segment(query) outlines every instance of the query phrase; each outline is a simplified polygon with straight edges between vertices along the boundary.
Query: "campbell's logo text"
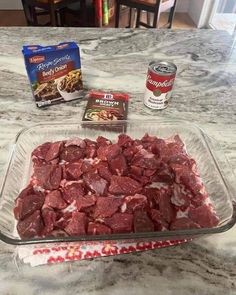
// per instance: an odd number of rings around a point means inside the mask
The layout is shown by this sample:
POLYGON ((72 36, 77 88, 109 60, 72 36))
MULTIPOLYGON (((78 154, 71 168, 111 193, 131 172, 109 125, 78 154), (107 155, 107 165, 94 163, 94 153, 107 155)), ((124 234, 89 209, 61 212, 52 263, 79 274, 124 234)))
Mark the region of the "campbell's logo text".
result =
POLYGON ((149 74, 147 78, 147 83, 152 85, 156 87, 156 88, 160 88, 169 87, 173 85, 174 84, 174 80, 176 79, 173 78, 169 80, 159 81, 154 81, 149 74))
POLYGON ((45 56, 37 55, 39 56, 34 56, 29 58, 29 62, 32 63, 43 63, 41 62, 45 61, 45 56))

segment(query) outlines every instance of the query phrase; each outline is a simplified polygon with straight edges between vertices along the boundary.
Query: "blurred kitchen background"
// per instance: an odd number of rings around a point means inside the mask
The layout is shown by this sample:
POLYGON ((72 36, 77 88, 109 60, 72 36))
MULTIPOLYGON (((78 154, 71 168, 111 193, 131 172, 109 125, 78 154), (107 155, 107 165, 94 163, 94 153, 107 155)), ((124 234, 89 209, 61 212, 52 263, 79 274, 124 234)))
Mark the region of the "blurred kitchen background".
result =
POLYGON ((116 21, 118 17, 119 27, 142 27, 146 24, 146 27, 156 27, 161 28, 166 22, 171 21, 170 26, 174 29, 209 28, 221 30, 227 30, 230 34, 236 31, 236 0, 139 0, 0 0, 0 26, 25 26, 29 25, 33 26, 89 26, 112 27, 117 26, 116 21), (120 13, 116 15, 116 11, 120 4, 120 13), (157 22, 153 22, 156 14, 157 22), (139 18, 139 24, 136 19, 139 18))

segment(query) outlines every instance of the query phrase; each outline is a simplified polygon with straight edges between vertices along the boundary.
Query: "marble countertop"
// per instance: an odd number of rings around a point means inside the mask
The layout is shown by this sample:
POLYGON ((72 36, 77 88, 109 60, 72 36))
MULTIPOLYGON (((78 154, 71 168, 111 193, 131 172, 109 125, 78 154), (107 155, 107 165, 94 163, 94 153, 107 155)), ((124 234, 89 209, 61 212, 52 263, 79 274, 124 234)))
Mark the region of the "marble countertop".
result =
MULTIPOLYGON (((129 119, 148 119, 159 118, 182 119, 196 123, 200 126, 211 136, 219 141, 235 173, 236 173, 236 50, 234 37, 223 31, 203 30, 176 31, 166 30, 84 29, 72 28, 0 28, 0 171, 2 176, 9 150, 9 146, 18 131, 24 127, 40 122, 80 120, 85 106, 85 101, 76 101, 51 107, 46 109, 37 109, 33 101, 21 53, 22 44, 55 44, 59 42, 71 40, 77 41, 81 46, 82 66, 85 85, 89 88, 98 88, 128 91, 132 97, 129 110, 129 119), (177 65, 178 71, 172 100, 168 108, 160 112, 145 108, 142 101, 147 64, 154 59, 162 59, 172 61, 177 65)), ((236 294, 236 226, 227 232, 201 239, 185 245, 142 253, 125 255, 51 266, 32 267, 22 264, 19 270, 14 262, 13 256, 15 248, 0 242, 0 295, 39 294, 69 294, 133 294, 200 295, 236 294)))

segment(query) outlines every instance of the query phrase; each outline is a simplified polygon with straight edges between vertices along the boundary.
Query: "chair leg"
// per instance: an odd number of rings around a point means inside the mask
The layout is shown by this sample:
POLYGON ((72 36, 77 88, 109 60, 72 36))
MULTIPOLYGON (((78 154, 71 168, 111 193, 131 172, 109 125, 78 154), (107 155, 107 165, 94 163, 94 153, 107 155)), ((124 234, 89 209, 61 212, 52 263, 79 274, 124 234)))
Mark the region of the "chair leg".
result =
POLYGON ((29 7, 32 18, 33 26, 37 26, 38 25, 38 21, 35 7, 30 7, 30 9, 29 7))
POLYGON ((171 8, 168 19, 168 28, 170 28, 171 30, 172 27, 174 16, 176 8, 177 0, 175 0, 174 6, 171 8))
POLYGON ((131 28, 131 24, 132 14, 132 8, 129 8, 129 15, 128 28, 131 28))
POLYGON ((146 12, 147 22, 148 25, 151 26, 151 13, 150 12, 146 12))
POLYGON ((115 20, 115 28, 119 28, 119 24, 120 12, 120 4, 118 0, 116 5, 115 20))
POLYGON ((55 26, 57 25, 56 22, 56 13, 54 4, 51 0, 50 2, 50 14, 51 22, 51 26, 55 26))
POLYGON ((82 26, 86 27, 87 25, 87 13, 86 4, 86 0, 82 0, 80 1, 81 5, 82 21, 82 26))
POLYGON ((140 9, 137 9, 136 23, 136 28, 139 28, 140 23, 140 19, 141 11, 140 9))

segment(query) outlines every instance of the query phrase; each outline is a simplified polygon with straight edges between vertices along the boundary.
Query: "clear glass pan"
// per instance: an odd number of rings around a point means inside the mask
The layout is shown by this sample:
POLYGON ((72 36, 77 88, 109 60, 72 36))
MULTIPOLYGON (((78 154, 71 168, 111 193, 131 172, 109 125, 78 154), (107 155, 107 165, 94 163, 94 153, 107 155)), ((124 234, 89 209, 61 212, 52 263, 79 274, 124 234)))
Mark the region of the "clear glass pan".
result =
POLYGON ((234 196, 232 184, 233 175, 224 156, 220 150, 218 144, 214 143, 201 129, 196 126, 184 121, 154 120, 156 121, 119 121, 119 123, 93 123, 95 122, 63 123, 39 124, 23 130, 17 136, 12 151, 0 192, 0 239, 6 243, 18 245, 42 243, 51 243, 77 241, 88 241, 127 240, 131 241, 152 240, 171 240, 197 237, 202 235, 218 233, 229 229, 236 223, 236 206, 233 197, 234 196), (102 135, 110 139, 114 139, 121 132, 126 133, 134 138, 140 138, 146 133, 160 137, 166 138, 178 133, 185 143, 189 154, 196 160, 199 171, 213 204, 220 219, 220 224, 216 227, 212 228, 190 229, 186 230, 140 233, 120 234, 89 236, 80 236, 41 238, 24 240, 20 239, 15 229, 15 219, 13 213, 14 201, 21 189, 27 185, 31 172, 31 153, 34 148, 44 142, 61 140, 76 137, 95 139, 98 135, 102 135))

